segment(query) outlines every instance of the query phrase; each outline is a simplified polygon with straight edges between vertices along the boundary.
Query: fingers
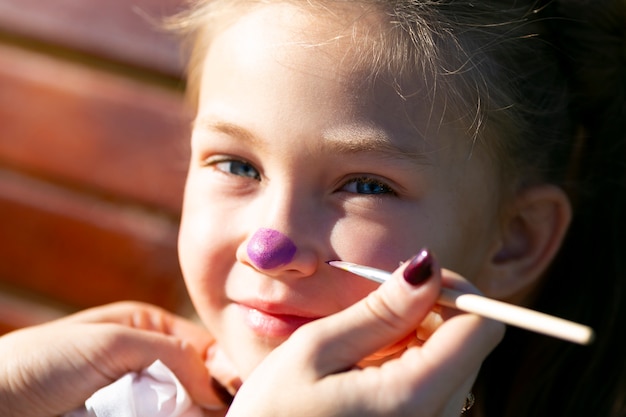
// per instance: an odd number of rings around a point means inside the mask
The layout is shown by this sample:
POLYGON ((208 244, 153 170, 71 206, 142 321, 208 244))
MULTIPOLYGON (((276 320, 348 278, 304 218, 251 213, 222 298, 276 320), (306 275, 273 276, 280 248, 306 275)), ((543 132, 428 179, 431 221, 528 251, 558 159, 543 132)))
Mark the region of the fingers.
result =
POLYGON ((94 343, 100 343, 98 348, 76 353, 84 355, 92 353, 91 363, 100 364, 99 371, 111 382, 128 372, 141 370, 146 368, 158 359, 172 370, 197 404, 212 409, 225 407, 211 386, 209 376, 205 362, 207 353, 214 340, 204 328, 190 321, 172 314, 158 307, 142 303, 132 302, 121 302, 100 307, 92 308, 60 320, 60 325, 64 326, 70 324, 84 327, 88 332, 98 333, 93 337, 94 343))
POLYGON ((172 336, 166 336, 152 331, 137 331, 133 329, 127 329, 128 335, 121 335, 110 351, 118 351, 123 352, 125 369, 130 370, 145 369, 157 359, 161 360, 177 377, 196 403, 204 408, 215 409, 223 408, 224 404, 213 389, 208 371, 205 364, 204 352, 200 352, 190 343, 185 340, 172 336))
MULTIPOLYGON (((505 327, 502 323, 448 308, 440 308, 441 313, 438 323, 430 332, 419 347, 407 350, 400 358, 385 369, 381 369, 384 379, 393 380, 398 386, 387 385, 390 392, 401 387, 406 391, 406 403, 435 415, 448 416, 457 416, 485 358, 497 345, 504 335, 505 327), (438 403, 436 397, 445 400, 438 403)), ((442 284, 450 288, 469 293, 480 293, 473 285, 454 272, 442 269, 442 284)))
POLYGON ((59 321, 78 323, 116 323, 139 329, 153 331, 182 338, 191 343, 200 352, 204 352, 214 341, 213 337, 201 326, 189 320, 173 314, 157 306, 139 302, 126 302, 114 303, 85 310, 62 319, 59 321))
POLYGON ((416 328, 432 308, 440 290, 440 272, 435 260, 429 252, 424 251, 395 271, 392 278, 378 289, 359 302, 345 310, 326 319, 322 319, 305 326, 295 333, 293 338, 302 340, 303 354, 310 353, 316 358, 316 371, 321 375, 327 375, 352 366, 366 356, 394 342, 402 339, 416 328))
POLYGON ((443 325, 439 327, 423 345, 420 352, 424 361, 428 363, 439 363, 438 374, 443 383, 449 376, 461 373, 469 374, 478 371, 478 366, 495 346, 500 342, 504 334, 504 324, 483 318, 473 314, 464 313, 455 316, 445 321, 443 325))
MULTIPOLYGON (((414 407, 437 407, 437 402, 431 399, 442 397, 449 400, 440 404, 442 408, 430 410, 436 415, 457 416, 466 396, 470 389, 483 361, 502 339, 506 327, 502 323, 448 308, 437 308, 441 313, 435 321, 426 327, 423 321, 420 328, 429 327, 419 347, 407 350, 400 358, 389 365, 383 372, 388 374, 387 378, 396 382, 398 386, 389 385, 390 390, 403 387, 414 407)), ((480 293, 473 285, 456 273, 443 269, 442 274, 442 285, 467 293, 480 293)), ((432 313, 428 317, 433 318, 432 313)))
MULTIPOLYGON (((422 329, 422 341, 406 347, 403 353, 388 361, 380 368, 357 369, 341 374, 344 379, 341 385, 350 387, 351 395, 344 398, 350 408, 361 411, 368 410, 379 410, 382 415, 395 414, 402 410, 421 410, 424 415, 459 416, 460 411, 478 373, 481 363, 500 341, 504 333, 504 325, 475 315, 435 306, 441 314, 435 314, 431 311, 424 314, 423 306, 413 306, 410 294, 408 298, 396 300, 395 312, 401 311, 400 302, 407 302, 404 310, 418 321, 412 327, 422 329)), ((442 282, 447 286, 462 291, 474 293, 478 291, 460 276, 449 271, 443 271, 442 282)), ((414 290, 415 297, 434 301, 439 292, 436 278, 438 274, 434 271, 434 277, 414 290), (436 291, 434 299, 419 293, 428 290, 436 291)), ((334 381, 321 379, 327 392, 338 389, 334 381)), ((398 327, 410 324, 411 318, 403 322, 397 319, 398 327)), ((433 309, 433 303, 426 306, 433 309)))
POLYGON ((432 256, 422 253, 393 273, 393 277, 363 300, 341 312, 305 325, 267 357, 256 369, 243 385, 229 411, 232 415, 275 415, 274 403, 290 403, 294 410, 316 410, 320 415, 342 409, 342 415, 376 416, 391 415, 414 415, 417 409, 419 414, 443 417, 458 417, 483 360, 502 337, 503 326, 475 315, 458 312, 436 305, 442 283, 454 288, 475 292, 473 288, 460 277, 445 270, 445 279, 432 256), (404 348, 378 366, 354 367, 363 358, 397 341, 402 341, 404 348), (424 329, 423 340, 418 343, 408 343, 402 338, 420 328, 424 329), (270 413, 258 414, 258 404, 265 404, 270 413), (278 394, 274 388, 278 385, 283 387, 278 394))
MULTIPOLYGON (((465 313, 449 308, 441 308, 442 316, 445 321, 445 326, 438 327, 436 331, 432 333, 422 347, 422 352, 432 360, 446 364, 446 368, 442 369, 444 373, 448 371, 453 372, 470 364, 480 363, 493 348, 500 342, 504 335, 505 327, 502 323, 472 314, 465 313)), ((480 293, 472 284, 456 273, 443 269, 442 274, 442 281, 445 286, 461 292, 478 294, 480 293)))
POLYGON ((417 407, 428 415, 457 416, 485 358, 501 340, 505 328, 502 324, 471 314, 462 313, 445 320, 421 346, 407 349, 400 358, 386 363, 375 381, 363 381, 355 374, 353 387, 365 392, 373 386, 381 385, 378 389, 381 398, 394 397, 399 405, 409 409, 417 407), (381 380, 390 382, 380 385, 381 380))
POLYGON ((189 343, 176 337, 166 335, 153 331, 140 330, 117 324, 107 323, 77 323, 70 326, 52 326, 49 330, 53 333, 63 332, 63 338, 69 342, 55 349, 63 353, 62 361, 68 365, 67 373, 56 378, 63 381, 80 380, 72 383, 72 396, 77 390, 77 386, 85 390, 84 399, 97 390, 115 381, 127 373, 141 371, 159 359, 175 374, 197 404, 210 408, 223 407, 223 404, 211 388, 207 369, 204 365, 204 356, 189 343))

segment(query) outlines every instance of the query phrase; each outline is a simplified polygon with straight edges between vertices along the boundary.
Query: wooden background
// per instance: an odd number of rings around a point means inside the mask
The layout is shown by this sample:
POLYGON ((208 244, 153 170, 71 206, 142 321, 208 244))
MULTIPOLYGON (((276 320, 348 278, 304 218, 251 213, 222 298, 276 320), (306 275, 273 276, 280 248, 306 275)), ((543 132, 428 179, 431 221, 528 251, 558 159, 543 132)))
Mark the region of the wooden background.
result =
POLYGON ((176 38, 158 28, 158 21, 180 8, 181 0, 0 0, 0 333, 59 316, 78 309, 122 299, 145 300, 178 312, 188 305, 176 256, 176 240, 186 165, 189 118, 183 99, 182 55, 176 38))

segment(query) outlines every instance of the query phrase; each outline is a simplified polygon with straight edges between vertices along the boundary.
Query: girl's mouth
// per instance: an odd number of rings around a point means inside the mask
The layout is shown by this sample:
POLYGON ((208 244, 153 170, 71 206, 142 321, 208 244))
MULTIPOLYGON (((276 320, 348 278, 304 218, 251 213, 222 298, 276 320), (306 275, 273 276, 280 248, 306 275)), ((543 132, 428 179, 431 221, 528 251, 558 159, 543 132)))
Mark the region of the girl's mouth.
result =
POLYGON ((300 327, 319 318, 320 317, 308 317, 300 315, 290 314, 285 314, 274 312, 270 309, 258 308, 243 304, 238 304, 242 313, 245 324, 254 332, 259 336, 275 338, 284 338, 289 336, 300 327))

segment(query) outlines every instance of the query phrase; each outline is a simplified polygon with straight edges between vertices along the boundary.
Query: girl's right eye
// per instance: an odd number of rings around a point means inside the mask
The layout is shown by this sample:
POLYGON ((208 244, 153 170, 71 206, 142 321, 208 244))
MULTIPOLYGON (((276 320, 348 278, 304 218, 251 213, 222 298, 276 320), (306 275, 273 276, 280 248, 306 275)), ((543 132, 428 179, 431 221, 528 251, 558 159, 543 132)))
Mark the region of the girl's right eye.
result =
POLYGON ((207 161, 207 165, 212 165, 218 170, 224 173, 237 176, 249 178, 256 180, 260 180, 261 178, 259 172, 249 163, 245 161, 240 160, 228 159, 223 159, 216 162, 207 161))

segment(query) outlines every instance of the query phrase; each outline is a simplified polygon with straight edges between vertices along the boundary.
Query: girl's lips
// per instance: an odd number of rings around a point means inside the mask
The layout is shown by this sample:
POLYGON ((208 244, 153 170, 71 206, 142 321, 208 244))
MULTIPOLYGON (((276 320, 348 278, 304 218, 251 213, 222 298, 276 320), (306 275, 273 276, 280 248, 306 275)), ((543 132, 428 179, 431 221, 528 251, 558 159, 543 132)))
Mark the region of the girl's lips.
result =
POLYGON ((314 321, 320 317, 312 317, 290 314, 285 314, 274 312, 265 309, 244 304, 238 304, 242 313, 245 324, 259 336, 281 338, 288 337, 301 326, 305 324, 314 321))

